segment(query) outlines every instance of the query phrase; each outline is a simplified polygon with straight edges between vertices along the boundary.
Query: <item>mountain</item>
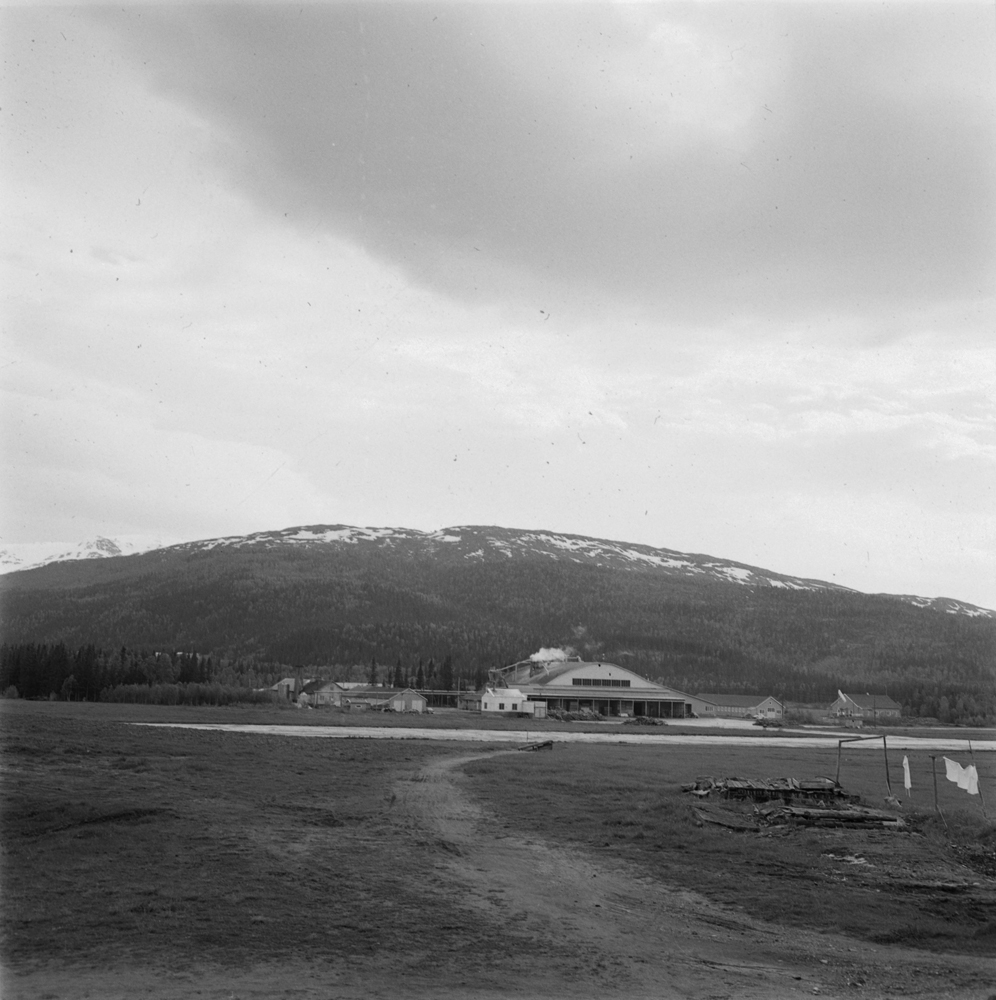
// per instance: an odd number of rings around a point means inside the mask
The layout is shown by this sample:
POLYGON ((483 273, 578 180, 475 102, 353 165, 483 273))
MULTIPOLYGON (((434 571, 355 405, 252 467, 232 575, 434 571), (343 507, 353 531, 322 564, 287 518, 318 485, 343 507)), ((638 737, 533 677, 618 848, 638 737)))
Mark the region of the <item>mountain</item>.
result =
POLYGON ((95 539, 79 543, 9 543, 0 549, 0 574, 29 569, 55 562, 108 558, 146 551, 158 547, 159 543, 146 540, 112 540, 98 535, 95 539))
POLYGON ((56 562, 0 578, 0 609, 7 643, 44 642, 191 650, 223 657, 308 665, 452 656, 457 668, 472 672, 518 660, 543 646, 572 645, 585 656, 612 659, 690 690, 772 690, 796 698, 832 696, 837 686, 902 686, 912 692, 946 683, 981 698, 996 684, 996 614, 956 600, 869 594, 705 555, 547 531, 465 526, 427 533, 408 529, 315 525, 180 544, 129 556, 56 562))

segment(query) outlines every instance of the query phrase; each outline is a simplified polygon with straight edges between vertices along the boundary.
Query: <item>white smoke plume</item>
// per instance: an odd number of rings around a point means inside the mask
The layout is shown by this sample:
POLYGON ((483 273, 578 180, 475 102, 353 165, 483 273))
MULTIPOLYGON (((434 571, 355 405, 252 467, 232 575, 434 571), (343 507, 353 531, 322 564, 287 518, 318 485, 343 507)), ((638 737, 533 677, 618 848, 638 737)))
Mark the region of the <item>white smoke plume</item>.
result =
POLYGON ((578 654, 571 647, 561 648, 544 648, 529 656, 529 660, 537 662, 562 661, 578 654))

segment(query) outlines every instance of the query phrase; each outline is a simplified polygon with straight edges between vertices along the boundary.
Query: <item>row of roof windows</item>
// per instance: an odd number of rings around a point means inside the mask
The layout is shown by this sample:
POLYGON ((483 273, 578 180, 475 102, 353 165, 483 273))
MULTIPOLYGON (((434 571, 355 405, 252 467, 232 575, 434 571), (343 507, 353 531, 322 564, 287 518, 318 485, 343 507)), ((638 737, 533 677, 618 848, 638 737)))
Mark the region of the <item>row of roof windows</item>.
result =
POLYGON ((577 678, 572 678, 572 684, 575 686, 593 686, 616 687, 627 688, 631 686, 631 681, 627 679, 599 678, 577 678))

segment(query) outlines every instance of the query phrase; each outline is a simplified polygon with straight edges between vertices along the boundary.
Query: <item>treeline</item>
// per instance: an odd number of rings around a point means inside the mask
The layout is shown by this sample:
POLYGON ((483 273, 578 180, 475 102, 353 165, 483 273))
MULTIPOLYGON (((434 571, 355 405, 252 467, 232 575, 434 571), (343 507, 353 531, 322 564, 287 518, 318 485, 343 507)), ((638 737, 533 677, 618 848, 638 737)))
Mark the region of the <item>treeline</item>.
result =
POLYGON ((42 644, 5 644, 0 647, 0 692, 26 698, 61 698, 65 700, 108 700, 108 693, 119 686, 144 687, 164 685, 241 688, 250 686, 259 677, 246 673, 241 663, 227 663, 194 653, 129 650, 125 647, 109 652, 89 644, 72 651, 64 643, 42 644))
POLYGON ((261 703, 272 700, 270 687, 284 677, 345 681, 360 681, 398 687, 415 687, 421 690, 450 690, 482 687, 486 674, 482 671, 459 670, 449 654, 438 665, 434 657, 415 657, 404 663, 400 656, 393 665, 380 663, 373 656, 367 664, 311 666, 261 663, 249 658, 228 660, 191 652, 121 649, 106 651, 89 644, 72 651, 63 643, 47 644, 5 644, 0 647, 0 692, 9 697, 163 704, 221 705, 239 702, 261 703))

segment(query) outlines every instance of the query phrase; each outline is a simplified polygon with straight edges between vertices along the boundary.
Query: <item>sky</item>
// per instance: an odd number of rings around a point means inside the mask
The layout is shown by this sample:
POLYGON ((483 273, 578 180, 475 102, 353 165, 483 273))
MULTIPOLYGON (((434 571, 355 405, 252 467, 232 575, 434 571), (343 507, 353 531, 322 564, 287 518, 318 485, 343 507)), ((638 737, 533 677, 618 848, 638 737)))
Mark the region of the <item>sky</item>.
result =
POLYGON ((869 591, 948 596, 996 609, 996 15, 991 4, 667 3, 414 3, 11 7, 0 11, 3 78, 2 466, 0 545, 110 537, 185 541, 310 523, 437 528, 470 524, 553 530, 699 552, 869 591))

